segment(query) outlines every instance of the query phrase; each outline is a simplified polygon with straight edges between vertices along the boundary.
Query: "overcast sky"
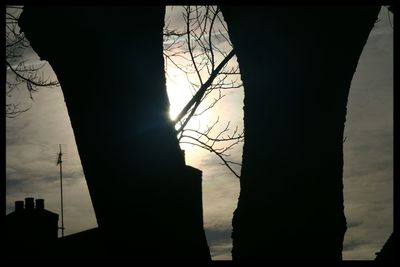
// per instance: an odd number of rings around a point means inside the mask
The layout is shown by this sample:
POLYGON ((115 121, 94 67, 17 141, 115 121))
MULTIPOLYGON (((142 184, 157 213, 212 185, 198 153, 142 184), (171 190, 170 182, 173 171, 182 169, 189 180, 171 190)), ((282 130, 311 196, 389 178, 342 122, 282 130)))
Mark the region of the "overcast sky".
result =
MULTIPOLYGON (((345 132, 346 140, 344 147, 344 187, 345 207, 348 229, 345 237, 343 255, 344 259, 373 259, 393 230, 393 61, 393 30, 389 22, 387 8, 382 8, 379 21, 375 26, 364 50, 351 86, 345 132)), ((76 146, 61 88, 43 88, 33 95, 34 101, 30 100, 26 90, 15 91, 10 100, 31 106, 30 110, 15 118, 6 120, 6 194, 7 214, 14 209, 14 201, 27 197, 44 198, 47 209, 60 213, 59 169, 56 165, 58 146, 61 142, 65 154, 63 170, 65 235, 71 234, 97 226, 76 146)), ((231 259, 231 221, 239 193, 239 180, 223 166, 215 155, 197 148, 186 152, 187 163, 203 171, 203 188, 204 224, 213 259, 231 259)), ((229 92, 222 102, 211 112, 207 115, 211 123, 219 113, 223 122, 231 121, 232 125, 243 126, 243 89, 237 89, 229 92)), ((241 161, 241 146, 237 146, 231 153, 233 160, 241 161)), ((178 13, 176 6, 173 14, 178 13)))

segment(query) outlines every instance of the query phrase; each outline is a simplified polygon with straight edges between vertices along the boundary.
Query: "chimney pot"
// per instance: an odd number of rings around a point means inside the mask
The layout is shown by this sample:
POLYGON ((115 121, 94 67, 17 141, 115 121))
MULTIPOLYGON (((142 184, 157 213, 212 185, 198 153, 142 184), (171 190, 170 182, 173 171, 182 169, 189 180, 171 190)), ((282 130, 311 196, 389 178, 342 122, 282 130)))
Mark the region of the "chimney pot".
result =
POLYGON ((36 199, 35 201, 36 205, 36 209, 39 210, 44 210, 44 199, 36 199))
POLYGON ((34 198, 30 197, 26 198, 25 199, 25 209, 28 210, 33 210, 34 208, 34 198))
POLYGON ((16 211, 18 212, 23 210, 24 208, 24 201, 15 201, 15 211, 16 211))

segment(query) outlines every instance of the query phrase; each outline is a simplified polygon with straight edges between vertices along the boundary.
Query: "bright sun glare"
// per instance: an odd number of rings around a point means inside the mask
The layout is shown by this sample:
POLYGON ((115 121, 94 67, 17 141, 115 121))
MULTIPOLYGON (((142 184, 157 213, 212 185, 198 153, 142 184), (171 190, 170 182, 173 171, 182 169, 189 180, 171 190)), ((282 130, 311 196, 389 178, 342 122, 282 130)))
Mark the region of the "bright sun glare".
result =
POLYGON ((170 108, 169 115, 171 120, 174 120, 180 112, 190 100, 192 96, 190 90, 188 82, 183 77, 183 79, 179 77, 178 79, 174 79, 174 81, 170 80, 172 79, 167 79, 167 90, 170 103, 170 108))
MULTIPOLYGON (((190 85, 185 76, 177 72, 171 71, 170 67, 168 75, 166 79, 167 91, 170 103, 170 107, 169 114, 171 120, 174 120, 185 106, 189 102, 192 97, 192 90, 190 87, 190 85)), ((208 118, 207 114, 203 114, 199 116, 193 116, 190 120, 186 127, 187 128, 196 129, 196 130, 208 124, 208 118)), ((192 150, 194 148, 191 144, 180 143, 180 147, 186 151, 192 150)))

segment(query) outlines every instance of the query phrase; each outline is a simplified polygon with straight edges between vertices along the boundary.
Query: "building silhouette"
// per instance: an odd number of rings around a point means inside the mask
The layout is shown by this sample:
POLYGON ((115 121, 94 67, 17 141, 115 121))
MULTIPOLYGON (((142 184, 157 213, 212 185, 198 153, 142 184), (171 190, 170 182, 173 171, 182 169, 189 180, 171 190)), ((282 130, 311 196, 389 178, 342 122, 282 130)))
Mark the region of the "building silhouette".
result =
POLYGON ((44 203, 44 199, 37 199, 34 202, 34 198, 28 197, 23 201, 15 201, 15 210, 7 215, 6 216, 6 225, 7 255, 19 254, 23 251, 24 256, 41 257, 45 255, 50 255, 51 251, 55 248, 58 236, 58 225, 59 215, 50 211, 45 209, 44 203))
MULTIPOLYGON (((44 199, 25 198, 25 201, 16 201, 14 211, 6 215, 7 256, 23 260, 32 258, 43 259, 125 259, 134 261, 144 259, 169 260, 185 260, 198 259, 202 261, 211 259, 203 225, 202 182, 202 171, 187 165, 184 170, 184 175, 187 179, 183 180, 179 183, 168 182, 164 187, 175 187, 177 193, 173 195, 164 194, 153 200, 150 206, 158 209, 149 213, 150 218, 140 218, 135 209, 129 209, 121 213, 113 205, 109 208, 116 211, 112 219, 114 225, 119 227, 97 227, 58 238, 58 225, 59 215, 44 209, 44 199), (144 219, 149 225, 144 228, 139 222, 144 219), (155 256, 150 255, 155 249, 159 253, 155 256), (158 219, 163 219, 164 223, 159 223, 158 219), (174 209, 177 205, 180 209, 174 209), (144 242, 147 238, 148 244, 144 242)), ((148 202, 141 209, 148 207, 148 202)))

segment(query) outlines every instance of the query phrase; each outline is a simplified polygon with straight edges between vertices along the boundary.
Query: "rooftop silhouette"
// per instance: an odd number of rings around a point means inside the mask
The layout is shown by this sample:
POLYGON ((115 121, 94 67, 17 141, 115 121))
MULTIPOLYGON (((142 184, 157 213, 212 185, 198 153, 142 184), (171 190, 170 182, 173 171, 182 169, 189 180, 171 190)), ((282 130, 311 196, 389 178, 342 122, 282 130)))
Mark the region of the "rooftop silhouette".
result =
POLYGON ((44 199, 36 199, 36 202, 33 197, 28 197, 23 201, 15 201, 15 210, 6 216, 6 232, 7 248, 10 254, 20 254, 22 250, 24 255, 29 256, 42 257, 48 254, 56 244, 58 236, 58 225, 59 215, 55 213, 45 209, 44 203, 44 199))

